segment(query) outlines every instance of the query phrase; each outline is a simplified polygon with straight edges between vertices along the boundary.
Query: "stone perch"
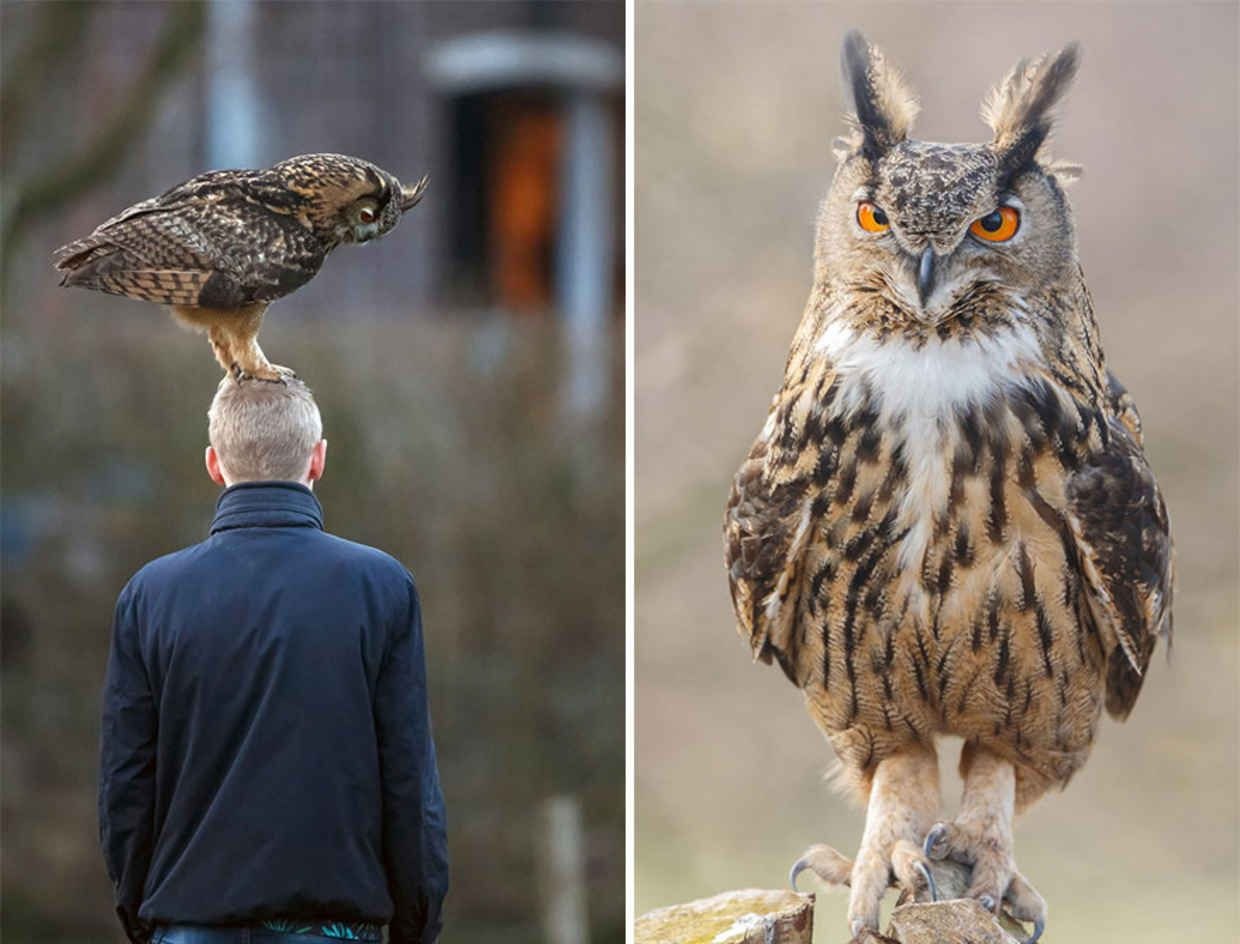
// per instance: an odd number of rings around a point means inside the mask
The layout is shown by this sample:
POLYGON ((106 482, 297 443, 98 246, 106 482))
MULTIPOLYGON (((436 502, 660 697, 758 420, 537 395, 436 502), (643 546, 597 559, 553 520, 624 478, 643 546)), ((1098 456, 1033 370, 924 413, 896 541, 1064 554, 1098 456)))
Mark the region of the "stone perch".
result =
MULTIPOLYGON (((725 892, 710 898, 655 910, 637 918, 634 944, 812 944, 814 895, 787 891, 749 889, 725 892)), ((969 868, 951 861, 932 862, 931 867, 941 900, 935 903, 899 901, 884 934, 865 933, 849 944, 1021 944, 1029 934, 1005 914, 998 920, 974 900, 954 898, 967 888, 969 868)))
POLYGON ((722 893, 713 897, 651 911, 637 919, 634 944, 811 944, 814 896, 791 891, 747 889, 722 893))

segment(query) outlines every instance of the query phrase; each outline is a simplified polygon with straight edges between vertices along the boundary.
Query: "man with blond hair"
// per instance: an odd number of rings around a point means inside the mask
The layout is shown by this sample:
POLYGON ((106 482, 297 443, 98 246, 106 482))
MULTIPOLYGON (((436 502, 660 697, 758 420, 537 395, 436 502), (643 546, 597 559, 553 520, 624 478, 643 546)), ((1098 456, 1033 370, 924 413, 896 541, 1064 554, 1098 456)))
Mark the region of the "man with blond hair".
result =
POLYGON ((318 407, 304 383, 223 380, 210 407, 206 469, 212 480, 223 487, 207 541, 147 563, 127 584, 117 602, 104 695, 99 796, 101 842, 115 890, 117 912, 131 941, 157 944, 308 943, 325 938, 377 941, 388 923, 390 944, 433 944, 448 883, 444 812, 429 719, 419 601, 410 573, 388 554, 326 534, 313 486, 325 472, 326 448, 318 407))

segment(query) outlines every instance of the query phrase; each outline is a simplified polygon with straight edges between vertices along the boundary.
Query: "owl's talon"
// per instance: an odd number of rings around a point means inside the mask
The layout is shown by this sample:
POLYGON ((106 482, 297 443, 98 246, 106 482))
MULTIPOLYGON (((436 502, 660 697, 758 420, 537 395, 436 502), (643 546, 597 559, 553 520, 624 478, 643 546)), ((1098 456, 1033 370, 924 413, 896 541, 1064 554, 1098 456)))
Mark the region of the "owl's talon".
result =
POLYGON ((934 903, 939 901, 938 889, 930 869, 925 863, 918 861, 914 863, 914 868, 921 874, 925 881, 930 898, 930 902, 934 903))
POLYGON ((1026 925, 1032 924, 1034 930, 1023 944, 1037 944, 1046 926, 1047 910, 1045 900, 1015 867, 1009 839, 993 828, 995 824, 966 820, 936 824, 926 836, 923 847, 926 856, 936 860, 949 859, 970 866, 970 885, 962 896, 976 901, 991 914, 1000 915, 1005 911, 1014 920, 1026 925))
POLYGON ((800 873, 809 868, 808 864, 804 858, 799 858, 793 865, 790 870, 788 878, 789 884, 791 888, 794 892, 799 892, 797 884, 797 880, 800 873))
POLYGON ((853 862, 833 848, 824 844, 816 844, 805 851, 792 866, 789 873, 789 881, 793 890, 797 891, 797 880, 800 874, 808 870, 829 886, 846 886, 850 885, 853 862))
POLYGON ((928 858, 938 861, 947 857, 949 844, 948 842, 949 828, 948 824, 940 822, 930 829, 925 838, 923 845, 923 852, 928 858))
POLYGON ((1035 931, 1023 944, 1036 944, 1044 931, 1047 921, 1047 907, 1044 899, 1019 871, 1014 870, 1011 880, 1003 897, 1003 904, 1007 912, 1014 920, 1026 924, 1032 923, 1035 931))
POLYGON ((258 379, 268 382, 279 383, 287 385, 288 381, 299 379, 295 371, 290 368, 279 365, 270 364, 267 369, 271 375, 264 374, 258 376, 258 379))
POLYGON ((268 365, 262 368, 257 368, 252 371, 247 371, 234 364, 233 368, 234 376, 238 382, 250 380, 261 382, 286 384, 289 380, 298 379, 298 375, 292 369, 278 365, 268 365))

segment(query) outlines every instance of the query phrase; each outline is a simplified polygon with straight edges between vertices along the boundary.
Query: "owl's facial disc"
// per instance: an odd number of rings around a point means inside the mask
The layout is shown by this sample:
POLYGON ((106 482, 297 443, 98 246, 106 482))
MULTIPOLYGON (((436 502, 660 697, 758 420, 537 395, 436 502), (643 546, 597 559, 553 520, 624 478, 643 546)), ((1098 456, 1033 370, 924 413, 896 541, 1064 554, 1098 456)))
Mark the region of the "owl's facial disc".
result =
POLYGON ((882 186, 864 185, 853 193, 854 218, 851 226, 856 239, 881 278, 880 292, 915 319, 933 326, 953 316, 956 304, 979 283, 1011 280, 1009 245, 1021 242, 1025 227, 1025 205, 1013 194, 1006 194, 997 200, 988 186, 971 195, 943 194, 943 202, 959 208, 948 216, 926 214, 925 207, 933 195, 925 194, 911 206, 906 194, 894 195, 882 186))
POLYGON ((995 210, 995 154, 985 145, 943 144, 906 140, 886 150, 878 159, 849 162, 858 187, 851 197, 856 204, 854 233, 884 284, 884 295, 919 321, 934 322, 945 316, 952 300, 968 288, 969 274, 957 264, 968 253, 962 249, 974 219, 995 210))

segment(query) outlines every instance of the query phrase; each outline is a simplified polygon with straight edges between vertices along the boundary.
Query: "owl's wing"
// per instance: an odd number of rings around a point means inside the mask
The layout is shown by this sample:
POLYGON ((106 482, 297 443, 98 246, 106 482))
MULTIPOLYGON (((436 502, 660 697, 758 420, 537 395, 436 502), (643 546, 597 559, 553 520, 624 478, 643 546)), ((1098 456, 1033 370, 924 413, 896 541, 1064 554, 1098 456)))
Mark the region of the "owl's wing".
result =
POLYGON ((1108 385, 1107 395, 1111 407, 1117 418, 1131 435, 1133 439, 1140 448, 1144 446, 1142 422, 1134 400, 1122 384, 1114 374, 1108 371, 1107 375, 1108 385))
POLYGON ((58 269, 79 267, 87 261, 117 247, 106 240, 109 234, 119 235, 126 231, 121 224, 149 214, 176 214, 189 206, 224 202, 228 194, 223 188, 230 184, 236 184, 243 173, 235 171, 212 171, 194 177, 157 196, 146 199, 128 207, 98 226, 90 236, 62 246, 52 254, 58 269))
POLYGON ((726 509, 724 525, 724 550, 732 601, 741 635, 749 640, 754 657, 768 663, 780 649, 779 642, 786 629, 785 603, 789 586, 795 576, 795 566, 788 554, 795 530, 794 515, 787 514, 769 483, 767 473, 768 443, 759 437, 734 478, 726 509))
POLYGON ((1140 444, 1140 419, 1131 398, 1114 377, 1110 376, 1111 416, 1106 444, 1067 482, 1068 518, 1079 552, 1091 610, 1104 639, 1109 643, 1106 705, 1111 716, 1126 718, 1134 705, 1158 637, 1172 632, 1171 606, 1174 577, 1174 556, 1166 506, 1140 444))
POLYGON ((225 308, 275 299, 301 286, 317 272, 325 252, 313 234, 295 219, 241 197, 230 198, 221 193, 207 199, 169 200, 177 191, 137 204, 97 228, 89 237, 61 248, 55 255, 55 266, 66 273, 61 283, 160 303, 225 308))
POLYGON ((808 385, 806 390, 785 389, 777 396, 763 430, 735 476, 725 512, 724 529, 724 555, 739 633, 748 640, 755 658, 770 663, 774 658, 794 684, 798 678, 795 616, 804 573, 806 549, 811 539, 815 497, 827 486, 819 473, 831 463, 813 461, 807 451, 794 455, 782 444, 780 431, 805 422, 811 408, 808 385))

